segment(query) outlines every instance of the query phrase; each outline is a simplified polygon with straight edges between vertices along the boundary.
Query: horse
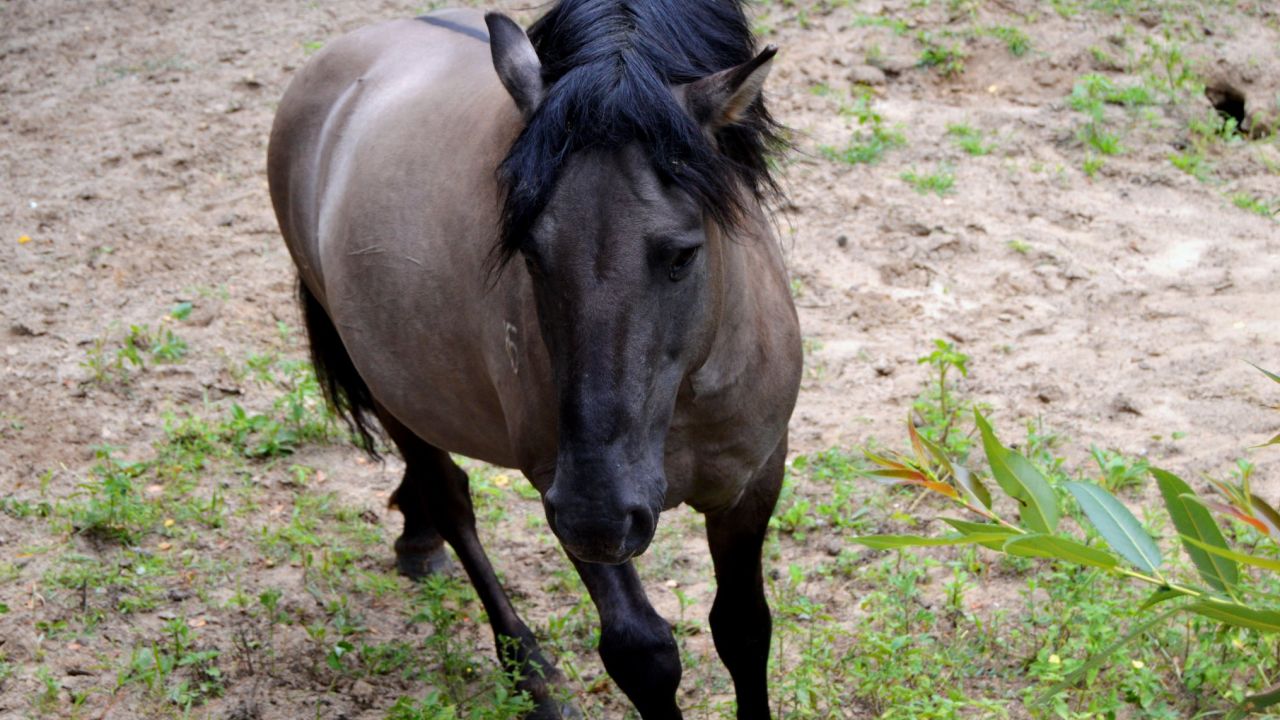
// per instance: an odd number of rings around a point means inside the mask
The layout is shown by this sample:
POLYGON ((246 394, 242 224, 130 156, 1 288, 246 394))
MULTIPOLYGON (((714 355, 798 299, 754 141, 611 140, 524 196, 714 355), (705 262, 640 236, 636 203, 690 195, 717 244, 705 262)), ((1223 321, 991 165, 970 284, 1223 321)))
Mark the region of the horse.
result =
POLYGON ((762 577, 762 546, 783 479, 788 425, 798 393, 802 360, 799 327, 780 248, 765 209, 778 189, 769 166, 771 152, 785 144, 761 94, 777 48, 757 50, 741 0, 560 0, 526 31, 505 15, 458 9, 364 27, 333 41, 296 72, 278 108, 267 151, 270 196, 299 280, 298 292, 313 363, 326 398, 370 453, 379 427, 405 460, 404 477, 390 500, 405 522, 394 547, 399 572, 417 579, 448 566, 444 542, 451 546, 489 616, 500 661, 535 704, 530 718, 575 716, 558 672, 509 601, 478 539, 466 473, 450 458, 452 453, 519 470, 539 492, 547 520, 600 612, 599 654, 605 668, 644 719, 679 718, 680 661, 671 626, 651 606, 631 560, 649 547, 661 512, 685 503, 703 514, 717 588, 709 619, 715 647, 733 679, 739 719, 770 717, 766 674, 772 625, 762 577))

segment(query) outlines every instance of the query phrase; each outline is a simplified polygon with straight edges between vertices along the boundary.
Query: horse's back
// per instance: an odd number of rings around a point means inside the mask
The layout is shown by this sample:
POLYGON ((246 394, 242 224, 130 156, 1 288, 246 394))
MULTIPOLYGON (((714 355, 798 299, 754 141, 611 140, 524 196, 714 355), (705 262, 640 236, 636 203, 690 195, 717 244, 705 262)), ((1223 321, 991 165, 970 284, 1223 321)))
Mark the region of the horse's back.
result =
MULTIPOLYGON (((504 100, 490 67, 482 17, 474 11, 457 10, 417 19, 403 19, 365 27, 341 37, 326 46, 298 72, 282 100, 272 131, 268 160, 272 199, 281 218, 285 239, 310 287, 326 300, 319 245, 334 238, 333 229, 325 224, 341 220, 329 217, 356 180, 404 179, 409 166, 424 165, 439 174, 442 156, 465 161, 458 148, 441 150, 475 131, 476 98, 497 108, 504 100)), ((455 162, 454 173, 463 168, 455 162)))
POLYGON ((502 327, 486 291, 484 265, 495 238, 498 191, 493 171, 519 128, 518 115, 493 72, 482 14, 462 9, 366 27, 334 41, 299 71, 282 101, 272 133, 268 162, 272 197, 285 239, 303 281, 328 312, 355 366, 380 403, 430 442, 452 451, 510 465, 503 410, 492 381, 494 358, 503 358, 500 332, 497 351, 477 338, 477 328, 502 327))

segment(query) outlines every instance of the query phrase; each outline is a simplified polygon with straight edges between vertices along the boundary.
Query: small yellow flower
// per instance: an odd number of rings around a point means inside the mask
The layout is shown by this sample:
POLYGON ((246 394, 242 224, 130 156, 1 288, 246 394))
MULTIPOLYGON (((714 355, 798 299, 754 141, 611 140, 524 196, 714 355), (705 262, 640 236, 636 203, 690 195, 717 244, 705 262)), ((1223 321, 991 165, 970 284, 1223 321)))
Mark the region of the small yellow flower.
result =
POLYGON ((1060 665, 1061 661, 1060 657, 1056 654, 1051 654, 1048 659, 1049 664, 1054 665, 1060 665))
POLYGON ((26 244, 30 242, 31 238, 27 235, 21 235, 17 241, 20 244, 26 244))
POLYGON ((163 523, 164 527, 167 528, 171 527, 176 523, 172 518, 166 518, 163 523))
POLYGON ((1145 663, 1140 660, 1133 660, 1131 664, 1132 664, 1133 668, 1139 670, 1143 669, 1145 667, 1145 663))
POLYGON ((504 488, 510 486, 510 478, 505 474, 499 474, 495 475, 494 479, 494 483, 497 487, 504 488))

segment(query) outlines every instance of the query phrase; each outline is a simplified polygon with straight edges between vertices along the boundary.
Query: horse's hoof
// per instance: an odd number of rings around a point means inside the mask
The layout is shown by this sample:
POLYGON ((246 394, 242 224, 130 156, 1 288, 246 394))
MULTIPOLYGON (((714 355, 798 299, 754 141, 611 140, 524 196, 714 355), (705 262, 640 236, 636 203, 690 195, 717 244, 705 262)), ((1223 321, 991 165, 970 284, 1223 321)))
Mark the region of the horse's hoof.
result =
POLYGON ((396 541, 395 546, 397 566, 399 573, 413 580, 422 580, 432 575, 447 574, 453 565, 443 545, 435 543, 425 546, 415 543, 411 540, 406 541, 403 537, 396 541))

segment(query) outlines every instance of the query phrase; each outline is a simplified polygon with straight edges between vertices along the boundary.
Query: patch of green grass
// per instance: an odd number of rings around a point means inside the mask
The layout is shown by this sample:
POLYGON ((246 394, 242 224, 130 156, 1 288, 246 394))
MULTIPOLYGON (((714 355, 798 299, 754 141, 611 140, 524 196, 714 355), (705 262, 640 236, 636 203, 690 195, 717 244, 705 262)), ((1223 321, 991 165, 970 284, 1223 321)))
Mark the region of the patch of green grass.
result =
POLYGON ((775 513, 771 521, 771 527, 802 540, 806 532, 821 527, 839 532, 864 530, 866 526, 865 517, 867 510, 858 491, 857 479, 866 466, 862 459, 833 449, 822 453, 798 456, 789 464, 787 478, 775 513), (798 493, 797 488, 803 486, 805 493, 798 493))
POLYGON ((1099 486, 1113 493, 1139 487, 1145 483, 1150 469, 1150 463, 1144 458, 1128 458, 1113 450, 1090 447, 1090 455, 1098 467, 1098 474, 1093 476, 1099 486))
POLYGON ((149 469, 148 463, 124 460, 115 455, 116 449, 103 445, 95 451, 97 462, 92 466, 89 478, 80 485, 79 500, 66 506, 63 512, 69 516, 74 528, 79 532, 125 543, 133 542, 159 519, 159 506, 144 499, 140 485, 149 469))
POLYGON ((951 78, 958 76, 964 72, 967 55, 963 49, 956 45, 940 42, 937 36, 927 31, 923 31, 918 34, 917 39, 924 46, 919 59, 919 65, 936 69, 945 77, 951 78))
POLYGON ((836 148, 829 146, 822 146, 818 149, 828 159, 849 164, 875 164, 890 150, 905 145, 905 136, 896 129, 888 127, 883 117, 873 106, 873 97, 869 91, 863 91, 853 98, 851 103, 841 106, 841 114, 855 118, 858 124, 858 129, 844 148, 836 148))
POLYGON ((1258 196, 1242 192, 1236 192, 1229 196, 1232 204, 1239 208, 1270 219, 1275 219, 1280 209, 1280 201, 1273 201, 1269 202, 1258 196))
POLYGON ((1025 32, 1018 28, 1010 26, 994 26, 986 29, 986 33, 1003 41, 1009 52, 1016 57, 1021 57, 1027 54, 1032 47, 1030 39, 1025 32))
POLYGON ((943 166, 930 173, 919 173, 913 169, 900 175, 901 178, 913 187, 917 193, 924 194, 932 193, 941 197, 954 192, 955 179, 953 171, 948 166, 943 166))
POLYGON ((1154 104, 1155 100, 1150 90, 1143 84, 1125 85, 1118 85, 1106 76, 1094 73, 1089 73, 1079 78, 1074 85, 1067 102, 1073 109, 1092 115, 1098 114, 1102 104, 1120 105, 1131 108, 1154 104))
POLYGON ((995 143, 986 143, 984 133, 978 129, 963 123, 954 123, 947 126, 947 135, 952 138, 956 145, 971 156, 980 156, 987 155, 995 149, 995 143))
POLYGON ((1207 182, 1213 175, 1212 167, 1204 153, 1197 148, 1192 148, 1180 153, 1174 153, 1169 156, 1170 162, 1178 169, 1192 176, 1201 182, 1207 182))
POLYGON ((1088 153, 1082 162, 1082 170, 1087 176, 1091 178, 1095 177, 1105 164, 1105 160, 1097 155, 1088 153))
POLYGON ((100 385, 128 385, 133 371, 144 369, 148 358, 155 363, 170 363, 179 361, 187 354, 188 344, 175 334, 171 328, 163 327, 153 330, 149 325, 129 325, 128 333, 117 340, 96 338, 80 364, 92 373, 91 380, 100 385))
POLYGON ((833 92, 832 88, 825 82, 819 82, 809 87, 809 92, 814 95, 820 97, 825 97, 831 95, 833 92))
POLYGON ((910 31, 910 26, 906 21, 901 19, 884 15, 857 15, 851 23, 851 26, 856 28, 871 27, 877 27, 886 28, 892 31, 896 36, 906 36, 910 31))
POLYGON ((1080 141, 1089 149, 1103 156, 1113 156, 1123 154, 1124 148, 1119 135, 1096 123, 1090 122, 1081 127, 1077 134, 1080 141))
POLYGON ((107 611, 128 615, 156 608, 163 598, 162 578, 170 577, 174 571, 164 556, 140 550, 124 550, 108 559, 76 552, 62 552, 43 580, 48 586, 68 590, 78 594, 81 612, 76 618, 77 626, 63 626, 66 633, 91 632, 107 611))
POLYGON ((516 692, 513 679, 497 667, 496 660, 476 657, 457 631, 472 610, 459 611, 460 608, 474 608, 478 600, 469 584, 454 578, 431 576, 421 583, 413 603, 414 613, 409 622, 427 624, 434 630, 424 641, 423 654, 431 673, 427 680, 438 689, 419 700, 401 696, 387 715, 394 720, 432 720, 465 716, 477 720, 496 720, 521 716, 532 709, 532 703, 526 695, 516 692))
POLYGON ((135 684, 142 686, 150 696, 170 702, 184 712, 222 694, 225 686, 225 679, 217 661, 221 653, 217 648, 200 646, 185 618, 176 617, 165 624, 163 637, 149 644, 133 648, 127 663, 117 674, 117 688, 135 684))

